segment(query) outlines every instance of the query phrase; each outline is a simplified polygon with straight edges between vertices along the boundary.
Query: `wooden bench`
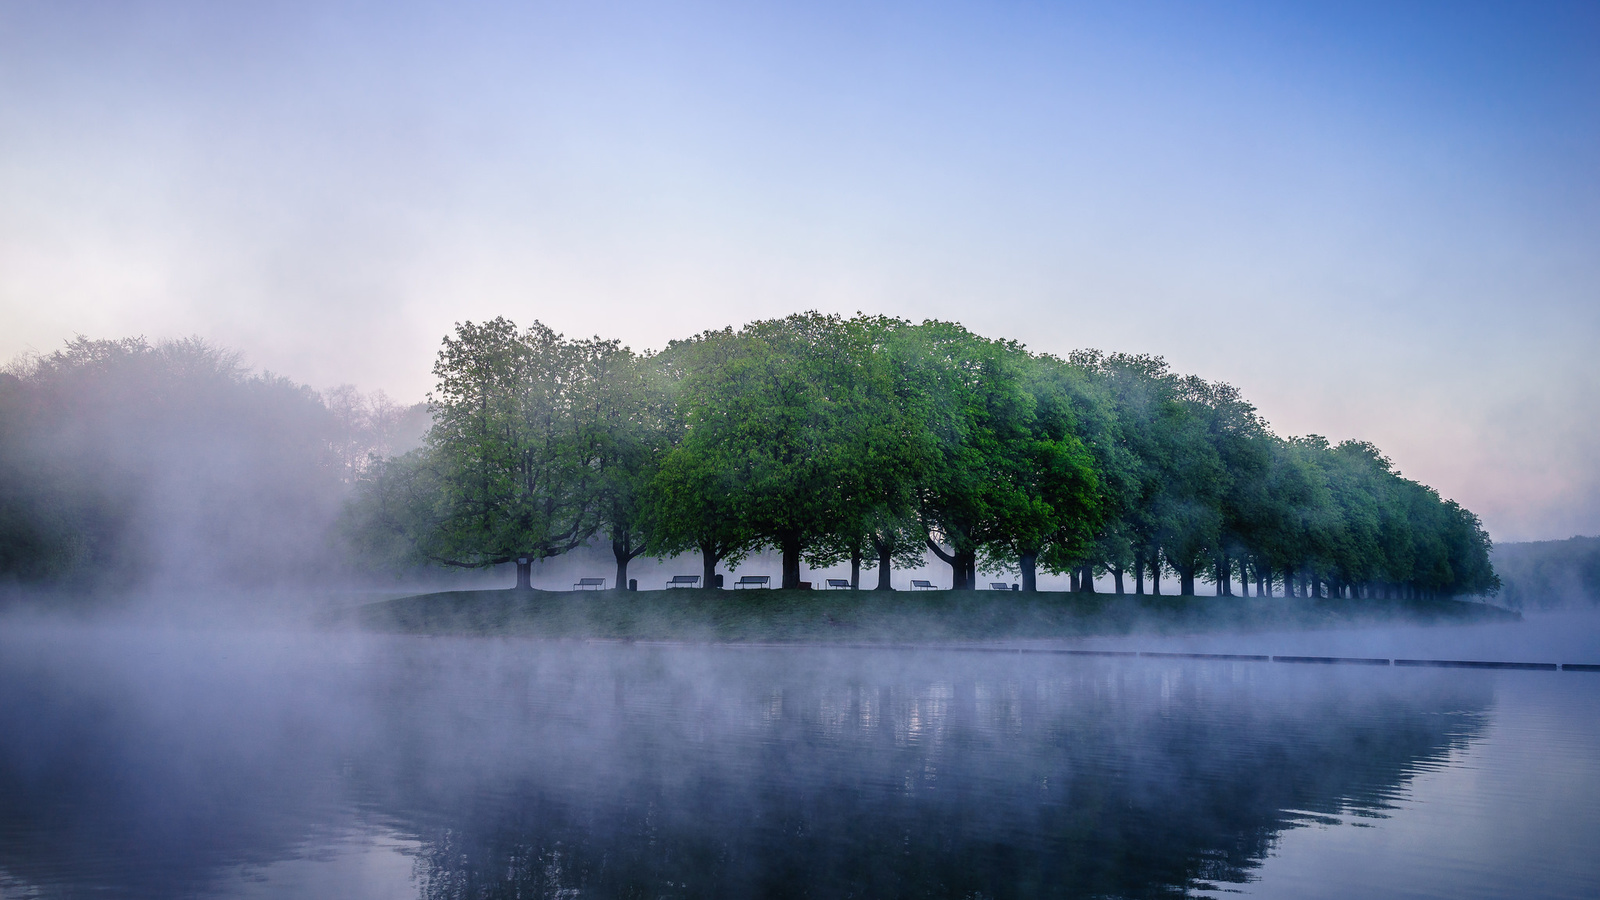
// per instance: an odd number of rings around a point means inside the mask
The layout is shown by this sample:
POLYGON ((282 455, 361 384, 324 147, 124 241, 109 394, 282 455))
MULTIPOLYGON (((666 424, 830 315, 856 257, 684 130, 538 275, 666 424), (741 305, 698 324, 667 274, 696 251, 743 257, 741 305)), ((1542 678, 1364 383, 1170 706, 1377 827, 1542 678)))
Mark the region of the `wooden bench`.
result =
POLYGON ((850 582, 846 579, 830 578, 826 580, 826 589, 850 589, 850 582))
POLYGON ((701 576, 697 575, 677 575, 668 580, 666 584, 666 588, 689 588, 694 587, 699 583, 701 576))
POLYGON ((913 590, 932 590, 936 588, 930 581, 913 579, 911 582, 911 586, 913 590))
POLYGON ((606 581, 606 578, 590 577, 584 577, 574 584, 573 590, 604 590, 606 581))
POLYGON ((770 588, 770 576, 762 575, 746 575, 739 578, 734 585, 735 589, 754 587, 770 588))
POLYGON ((1009 584, 1001 582, 992 582, 990 586, 992 590, 1005 591, 1009 591, 1011 588, 1009 584))

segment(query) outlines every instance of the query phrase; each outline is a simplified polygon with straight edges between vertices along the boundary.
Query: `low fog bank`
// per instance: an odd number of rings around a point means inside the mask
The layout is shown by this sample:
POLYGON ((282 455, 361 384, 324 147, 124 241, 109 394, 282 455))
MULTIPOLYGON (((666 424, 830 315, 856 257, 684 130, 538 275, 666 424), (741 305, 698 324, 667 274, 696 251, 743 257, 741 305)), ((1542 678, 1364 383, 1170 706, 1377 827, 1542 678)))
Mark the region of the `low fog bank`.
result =
POLYGON ((1600 608, 1600 537, 1576 536, 1566 540, 1494 544, 1490 559, 1504 584, 1496 600, 1513 609, 1548 609, 1568 607, 1600 608))
MULTIPOLYGON (((1432 659, 1551 663, 1600 664, 1600 610, 1561 610, 1526 613, 1520 622, 1429 624, 1360 625, 1338 628, 1195 633, 1181 635, 1153 633, 1094 637, 1072 642, 1070 646, 1094 649, 1397 659, 1432 659)), ((1582 679, 1600 688, 1600 677, 1589 672, 1559 673, 1563 677, 1582 679)))
MULTIPOLYGON (((0 600, 56 607, 159 602, 218 591, 269 592, 291 588, 394 584, 395 574, 366 566, 343 539, 340 523, 351 486, 371 458, 404 451, 418 442, 429 424, 425 405, 397 405, 381 394, 363 395, 349 386, 318 392, 273 374, 251 372, 237 355, 194 339, 149 343, 139 339, 99 341, 80 338, 49 356, 18 359, 0 371, 0 600)), ((419 585, 477 584, 477 580, 419 571, 400 573, 419 585)))

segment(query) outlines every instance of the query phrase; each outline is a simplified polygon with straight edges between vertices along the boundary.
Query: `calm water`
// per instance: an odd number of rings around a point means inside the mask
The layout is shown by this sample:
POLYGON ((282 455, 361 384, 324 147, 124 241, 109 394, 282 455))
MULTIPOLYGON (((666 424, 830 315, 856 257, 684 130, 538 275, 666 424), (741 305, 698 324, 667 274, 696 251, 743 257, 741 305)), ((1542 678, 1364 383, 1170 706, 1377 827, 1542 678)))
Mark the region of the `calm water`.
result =
MULTIPOLYGON (((0 897, 1164 897, 1590 897, 1600 895, 1600 674, 1332 668, 1263 664, 861 650, 752 650, 11 625, 0 632, 0 897)), ((1382 640, 1411 653, 1495 639, 1470 628, 1397 633, 1213 639, 1203 648, 1273 652, 1348 651, 1382 640)), ((1505 638, 1533 653, 1539 629, 1571 637, 1573 626, 1533 624, 1505 638)))

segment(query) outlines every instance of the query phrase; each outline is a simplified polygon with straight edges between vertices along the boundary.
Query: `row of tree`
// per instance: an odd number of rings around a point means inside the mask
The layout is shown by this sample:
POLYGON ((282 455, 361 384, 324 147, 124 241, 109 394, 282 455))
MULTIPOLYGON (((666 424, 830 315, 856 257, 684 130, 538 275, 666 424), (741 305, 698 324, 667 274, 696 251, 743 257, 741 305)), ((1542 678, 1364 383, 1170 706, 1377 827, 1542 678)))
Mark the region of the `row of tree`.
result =
POLYGON ((349 513, 349 529, 367 553, 474 568, 517 562, 519 586, 529 586, 531 565, 599 538, 611 542, 620 586, 634 557, 699 553, 708 587, 717 569, 764 547, 782 551, 782 586, 798 586, 802 559, 816 568, 851 561, 853 584, 867 568, 887 590, 891 568, 921 566, 929 552, 950 566, 953 588, 973 588, 980 570, 1020 573, 1022 590, 1035 590, 1037 572, 1070 573, 1073 589, 1093 590, 1095 577, 1109 576, 1119 591, 1160 593, 1162 575, 1175 576, 1181 595, 1210 580, 1220 593, 1412 597, 1488 593, 1499 585, 1488 559, 1489 541, 1474 514, 1399 474, 1371 444, 1275 436, 1233 387, 1171 372, 1161 358, 1082 351, 1063 359, 973 334, 956 324, 806 313, 702 334, 641 356, 610 340, 567 340, 538 322, 524 331, 505 319, 458 325, 437 356, 432 428, 421 448, 366 466, 349 513))

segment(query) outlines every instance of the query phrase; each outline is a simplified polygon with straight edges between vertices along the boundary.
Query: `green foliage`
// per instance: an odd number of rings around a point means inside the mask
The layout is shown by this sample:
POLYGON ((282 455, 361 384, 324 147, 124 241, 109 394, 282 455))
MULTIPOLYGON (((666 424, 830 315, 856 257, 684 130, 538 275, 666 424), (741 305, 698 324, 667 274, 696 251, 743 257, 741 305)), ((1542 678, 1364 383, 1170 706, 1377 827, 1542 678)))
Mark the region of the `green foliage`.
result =
POLYGON ((1171 571, 1184 595, 1208 579, 1223 593, 1282 584, 1286 593, 1416 596, 1492 592, 1497 586, 1482 528, 1468 511, 1399 476, 1370 444, 1274 436, 1233 386, 1174 374, 1161 358, 1081 351, 1065 360, 1029 353, 1018 343, 980 337, 953 323, 805 313, 677 340, 655 357, 638 357, 611 341, 566 341, 539 324, 522 333, 506 320, 460 326, 439 355, 434 427, 424 451, 372 467, 364 500, 371 553, 395 557, 407 534, 421 556, 454 565, 485 565, 562 553, 605 529, 622 568, 633 554, 700 552, 707 586, 717 566, 765 546, 782 550, 784 587, 798 584, 800 561, 881 569, 918 563, 924 548, 951 565, 953 587, 974 587, 978 569, 1020 571, 1025 589, 1034 590, 1037 569, 1072 573, 1088 586, 1096 573, 1134 574, 1135 590, 1171 571))
POLYGON ((476 567, 556 555, 587 540, 598 526, 594 510, 584 501, 591 473, 585 466, 578 418, 585 375, 583 350, 538 323, 521 333, 509 320, 498 318, 484 324, 462 323, 445 341, 433 370, 439 382, 430 399, 435 421, 426 447, 440 487, 433 527, 423 535, 422 550, 428 558, 448 565, 476 567))
POLYGON ((360 545, 386 559, 417 557, 448 566, 483 567, 517 560, 521 585, 526 586, 531 562, 567 552, 604 530, 618 552, 619 572, 645 548, 646 489, 667 447, 671 412, 659 373, 614 340, 567 340, 538 322, 522 332, 508 320, 498 318, 482 324, 463 323, 445 340, 434 369, 438 385, 429 399, 434 423, 420 452, 372 466, 352 507, 351 529, 360 545))
POLYGON ((645 356, 605 339, 569 340, 536 322, 525 330, 504 319, 460 324, 440 349, 422 446, 406 449, 421 412, 341 388, 321 395, 277 377, 248 373, 236 356, 198 342, 75 341, 50 356, 19 361, 0 377, 0 579, 12 582, 117 582, 207 574, 248 581, 291 570, 303 576, 332 571, 337 543, 329 527, 343 505, 343 540, 370 568, 479 567, 551 557, 598 538, 612 543, 619 586, 638 554, 699 553, 707 586, 718 567, 766 546, 783 551, 783 585, 797 584, 802 558, 816 567, 851 560, 854 571, 917 566, 930 551, 950 565, 952 586, 972 587, 982 569, 1019 572, 1031 591, 1039 568, 1090 583, 1098 572, 1135 583, 1175 573, 1182 594, 1209 580, 1223 593, 1279 588, 1287 595, 1405 599, 1496 591, 1488 539, 1474 514, 1400 474, 1371 444, 1275 436, 1232 386, 1174 374, 1161 358, 1081 351, 1064 360, 977 335, 954 323, 805 313, 699 335, 645 356))
POLYGON ((783 551, 783 585, 794 587, 803 554, 816 561, 859 550, 869 532, 906 515, 925 442, 917 418, 921 398, 899 381, 892 345, 900 324, 889 320, 846 320, 812 313, 753 323, 738 331, 710 332, 668 348, 682 375, 677 395, 684 426, 682 440, 667 454, 657 485, 662 546, 671 550, 696 548, 737 553, 763 543, 783 551))

